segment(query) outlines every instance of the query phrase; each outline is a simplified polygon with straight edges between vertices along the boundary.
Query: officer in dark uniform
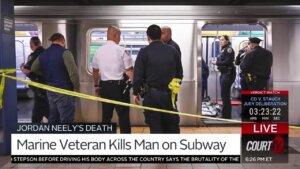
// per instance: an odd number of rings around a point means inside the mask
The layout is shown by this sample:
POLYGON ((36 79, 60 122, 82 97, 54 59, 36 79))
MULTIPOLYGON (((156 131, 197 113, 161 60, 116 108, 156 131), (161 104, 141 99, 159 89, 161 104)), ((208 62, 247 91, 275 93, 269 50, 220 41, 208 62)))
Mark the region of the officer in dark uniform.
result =
MULTIPOLYGON (((250 41, 249 41, 246 46, 245 46, 240 50, 239 51, 239 52, 235 60, 235 65, 241 65, 241 64, 246 56, 251 50, 250 43, 250 41)), ((240 78, 241 91, 242 90, 248 90, 246 82, 246 74, 241 71, 239 72, 240 78)))
MULTIPOLYGON (((176 49, 180 56, 181 59, 181 51, 179 46, 172 38, 172 31, 170 27, 168 26, 164 26, 162 27, 161 28, 161 40, 165 43, 172 46, 176 49)), ((175 100, 175 104, 176 110, 178 110, 177 103, 176 103, 178 99, 178 95, 176 95, 175 100)))
POLYGON ((168 26, 164 26, 162 27, 161 28, 162 35, 161 33, 161 39, 163 42, 172 46, 177 50, 181 57, 181 51, 179 46, 172 38, 172 31, 170 27, 168 26))
MULTIPOLYGON (((159 108, 159 109, 174 110, 172 105, 171 92, 168 86, 173 78, 178 78, 182 79, 183 75, 182 65, 181 60, 179 54, 175 48, 160 41, 161 35, 161 30, 159 26, 155 25, 150 25, 147 30, 147 33, 149 45, 139 51, 135 64, 134 70, 133 87, 134 100, 137 105, 140 99, 139 95, 141 94, 141 87, 144 86, 144 100, 143 105, 145 106, 159 108)), ((153 111, 145 110, 144 114, 145 116, 145 122, 149 125, 150 129, 150 133, 180 133, 179 124, 179 115, 163 113, 153 111)))
POLYGON ((262 41, 262 40, 256 37, 252 38, 249 38, 250 44, 251 42, 251 47, 253 50, 247 54, 247 56, 241 64, 241 68, 242 72, 246 74, 246 78, 247 86, 249 90, 266 90, 268 86, 268 80, 270 76, 273 59, 272 53, 269 51, 259 46, 260 41, 262 41))
POLYGON ((205 93, 206 91, 207 93, 207 83, 209 75, 209 68, 207 64, 204 60, 205 59, 201 58, 202 62, 202 100, 204 99, 205 93))
POLYGON ((229 38, 227 35, 223 35, 220 39, 220 43, 222 48, 221 54, 218 56, 217 61, 212 61, 212 64, 216 64, 218 67, 218 69, 221 73, 220 79, 221 89, 221 96, 223 104, 222 113, 222 117, 230 119, 231 117, 231 111, 232 109, 230 96, 231 94, 231 87, 234 81, 236 76, 236 72, 234 64, 234 50, 230 47, 230 43, 229 38))
MULTIPOLYGON (((33 63, 38 57, 39 55, 45 51, 45 49, 41 46, 41 42, 39 38, 37 37, 32 37, 30 41, 30 48, 31 48, 33 52, 28 56, 27 62, 25 65, 24 63, 20 65, 20 68, 23 73, 32 81, 40 83, 46 83, 45 78, 33 72, 31 72, 31 67, 33 63)), ((47 119, 48 118, 49 112, 49 105, 46 92, 45 90, 30 86, 32 89, 34 93, 34 104, 32 112, 32 122, 35 123, 39 123, 43 120, 42 119, 44 115, 47 119)))

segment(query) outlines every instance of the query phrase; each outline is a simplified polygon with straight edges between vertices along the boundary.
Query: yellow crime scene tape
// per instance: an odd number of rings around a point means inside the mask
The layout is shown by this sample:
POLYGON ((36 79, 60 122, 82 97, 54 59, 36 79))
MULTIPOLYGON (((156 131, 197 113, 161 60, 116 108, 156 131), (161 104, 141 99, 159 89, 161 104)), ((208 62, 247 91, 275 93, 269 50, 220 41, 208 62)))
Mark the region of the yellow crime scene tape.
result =
MULTIPOLYGON (((2 98, 5 85, 5 78, 9 78, 18 81, 22 82, 35 87, 50 91, 56 92, 62 94, 68 95, 85 99, 103 102, 108 103, 125 106, 142 109, 153 111, 161 112, 163 113, 176 114, 182 116, 186 116, 191 117, 208 119, 215 120, 230 122, 238 123, 242 123, 241 121, 237 120, 228 119, 213 117, 199 115, 181 112, 174 111, 155 108, 138 105, 112 100, 99 97, 77 92, 63 89, 35 82, 28 80, 26 80, 19 78, 13 76, 7 75, 15 72, 15 69, 2 69, 0 72, 2 76, 2 78, 0 86, 0 106, 2 106, 2 98)), ((289 126, 289 128, 296 129, 300 129, 300 126, 289 126)))
POLYGON ((11 74, 16 72, 16 69, 0 69, 0 72, 2 76, 0 86, 0 108, 1 110, 3 106, 3 102, 2 98, 3 100, 3 96, 5 85, 5 75, 7 74, 11 74))

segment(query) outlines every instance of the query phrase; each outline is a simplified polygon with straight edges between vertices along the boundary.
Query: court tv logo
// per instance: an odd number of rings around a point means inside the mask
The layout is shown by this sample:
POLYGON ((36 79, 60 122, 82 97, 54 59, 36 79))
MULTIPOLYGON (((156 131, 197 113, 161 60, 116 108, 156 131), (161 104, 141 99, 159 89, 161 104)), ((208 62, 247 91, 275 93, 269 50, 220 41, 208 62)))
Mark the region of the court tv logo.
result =
POLYGON ((272 152, 277 155, 283 154, 284 150, 284 148, 285 142, 283 137, 279 135, 276 136, 272 139, 274 140, 264 140, 254 141, 252 140, 247 142, 246 145, 246 151, 249 152, 272 152))

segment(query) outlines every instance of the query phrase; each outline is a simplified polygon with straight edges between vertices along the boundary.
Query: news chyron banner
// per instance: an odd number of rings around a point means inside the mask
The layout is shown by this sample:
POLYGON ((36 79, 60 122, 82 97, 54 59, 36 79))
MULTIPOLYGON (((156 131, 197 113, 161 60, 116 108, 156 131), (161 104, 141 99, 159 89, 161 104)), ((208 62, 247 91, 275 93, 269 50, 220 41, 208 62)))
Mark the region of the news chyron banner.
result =
POLYGON ((14 163, 240 163, 240 134, 116 134, 116 125, 102 124, 59 124, 55 125, 47 124, 18 124, 12 136, 11 153, 11 162, 14 163))
POLYGON ((288 91, 242 91, 242 158, 242 162, 249 163, 288 163, 288 91))

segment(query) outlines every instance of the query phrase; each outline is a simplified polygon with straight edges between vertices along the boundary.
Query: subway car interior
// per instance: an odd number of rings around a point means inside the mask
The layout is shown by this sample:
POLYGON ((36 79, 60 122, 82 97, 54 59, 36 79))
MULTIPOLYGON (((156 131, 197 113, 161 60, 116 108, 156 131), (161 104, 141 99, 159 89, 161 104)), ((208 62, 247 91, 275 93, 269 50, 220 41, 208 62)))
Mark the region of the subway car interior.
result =
MULTIPOLYGON (((20 64, 25 63, 31 51, 29 43, 31 37, 37 36, 41 39, 43 47, 47 48, 51 45, 48 39, 53 33, 58 32, 64 35, 66 40, 66 46, 74 55, 75 61, 78 67, 80 84, 79 92, 95 96, 91 64, 96 50, 102 46, 107 40, 107 27, 114 24, 121 29, 121 38, 120 45, 126 48, 129 55, 135 60, 140 49, 148 45, 146 30, 149 25, 154 24, 161 26, 169 26, 172 30, 172 39, 177 42, 181 49, 181 58, 183 69, 183 77, 177 103, 179 112, 200 116, 196 118, 189 116, 180 116, 181 133, 241 133, 240 122, 212 119, 208 117, 221 117, 222 104, 220 90, 219 71, 211 62, 217 59, 221 51, 219 38, 223 35, 228 35, 236 57, 239 51, 248 41, 248 37, 258 37, 263 40, 259 45, 273 52, 273 64, 268 86, 270 90, 289 90, 288 116, 290 125, 300 126, 300 117, 298 104, 300 89, 300 73, 299 69, 300 61, 299 53, 300 21, 300 3, 293 5, 291 1, 281 2, 277 1, 272 3, 262 0, 252 0, 244 1, 240 0, 180 1, 175 5, 165 1, 121 1, 116 4, 108 1, 82 0, 51 0, 42 1, 34 0, 30 1, 16 0, 12 2, 8 0, 2 1, 13 5, 15 56, 7 59, 16 69, 16 77, 29 80, 20 70, 20 64), (207 88, 202 99, 202 59, 209 69, 209 76, 207 82, 207 88)), ((34 99, 34 95, 30 86, 21 82, 9 80, 6 86, 12 87, 5 90, 13 93, 6 97, 10 102, 4 101, 5 110, 13 112, 6 117, 4 111, 0 110, 0 147, 6 147, 1 143, 7 141, 5 127, 15 122, 24 123, 30 123, 34 99)), ((75 122, 91 123, 101 122, 101 102, 76 97, 76 103, 75 122)), ((236 66, 237 75, 231 89, 232 120, 241 121, 241 87, 239 74, 240 68, 236 66)), ((291 156, 290 164, 286 168, 296 168, 300 166, 299 162, 300 146, 299 141, 300 129, 290 129, 290 152, 299 155, 291 156)), ((133 129, 133 133, 150 133, 144 121, 143 109, 134 108, 130 107, 130 119, 133 129)), ((117 114, 114 113, 113 122, 118 122, 117 114)), ((8 168, 18 166, 9 164, 8 168)), ((0 159, 0 167, 4 165, 0 159)), ((42 122, 48 122, 45 117, 42 122)), ((216 168, 222 168, 216 164, 216 168)), ((115 164, 113 168, 118 168, 115 164)))

